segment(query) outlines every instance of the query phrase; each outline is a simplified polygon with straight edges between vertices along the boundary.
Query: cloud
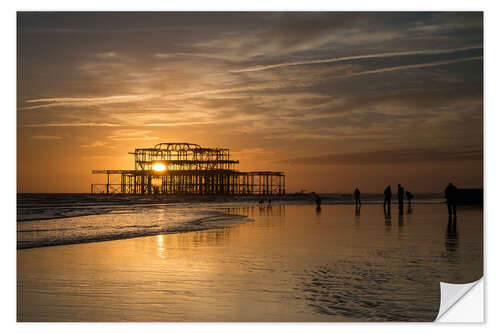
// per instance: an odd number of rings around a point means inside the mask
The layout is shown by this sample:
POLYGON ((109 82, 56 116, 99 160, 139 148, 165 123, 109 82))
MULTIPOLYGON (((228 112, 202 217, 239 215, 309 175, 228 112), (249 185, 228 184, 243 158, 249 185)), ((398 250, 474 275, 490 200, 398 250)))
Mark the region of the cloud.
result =
POLYGON ((35 140, 58 140, 63 138, 59 136, 43 135, 38 135, 30 137, 35 140))
POLYGON ((35 128, 40 127, 116 127, 125 126, 121 124, 105 123, 83 122, 53 122, 51 123, 40 123, 22 124, 17 126, 22 127, 26 127, 31 128, 31 127, 35 128))
POLYGON ((472 57, 456 59, 440 61, 433 62, 427 63, 415 64, 399 66, 382 68, 377 69, 359 72, 350 73, 342 76, 338 76, 337 78, 358 76, 379 73, 410 69, 430 67, 439 66, 457 63, 469 61, 475 61, 484 59, 482 56, 475 56, 477 57, 472 57))
POLYGON ((223 34, 222 36, 202 41, 194 45, 197 47, 212 50, 220 54, 228 54, 233 59, 247 59, 254 58, 258 56, 272 56, 283 55, 301 51, 308 50, 318 47, 336 38, 334 31, 353 18, 340 15, 332 19, 332 16, 324 13, 315 12, 303 13, 285 13, 268 14, 265 18, 261 25, 250 30, 240 30, 236 29, 230 33, 223 34))
POLYGON ((32 99, 25 101, 29 103, 44 102, 52 102, 56 103, 71 102, 100 102, 115 101, 126 100, 126 101, 138 99, 144 96, 130 95, 124 96, 114 96, 102 97, 80 98, 71 97, 59 98, 52 98, 32 99))
POLYGON ((185 126, 198 125, 202 125, 216 122, 214 121, 194 121, 190 122, 173 122, 153 123, 148 123, 143 126, 150 127, 168 127, 185 126))
POLYGON ((236 151, 232 151, 233 154, 237 154, 242 156, 251 155, 258 155, 275 154, 275 152, 274 151, 261 148, 257 147, 253 147, 255 148, 243 148, 242 150, 236 151))
POLYGON ((330 63, 353 60, 390 57, 416 55, 429 55, 453 53, 470 50, 482 49, 482 46, 469 46, 471 47, 466 47, 450 49, 434 50, 436 49, 421 50, 398 52, 381 53, 362 55, 341 57, 325 59, 321 59, 301 61, 290 62, 268 65, 257 66, 229 71, 235 73, 247 72, 260 71, 284 67, 315 64, 330 63))
POLYGON ((84 144, 80 146, 82 147, 89 148, 101 147, 106 145, 106 142, 101 141, 97 140, 98 141, 94 141, 88 144, 84 144))
MULTIPOLYGON (((379 24, 385 20, 391 20, 391 15, 365 13, 319 12, 302 12, 298 13, 288 12, 276 13, 262 15, 264 22, 250 30, 244 29, 237 29, 220 37, 200 42, 194 45, 220 53, 230 54, 233 60, 243 61, 257 59, 261 57, 279 57, 311 51, 315 51, 332 46, 338 47, 359 44, 378 43, 406 35, 406 29, 402 27, 395 29, 391 25, 379 24), (370 25, 378 25, 376 31, 370 25)), ((412 21, 405 24, 410 26, 412 21)))
POLYGON ((483 156, 483 150, 477 150, 452 151, 428 149, 408 149, 404 150, 384 150, 368 152, 346 153, 329 154, 312 156, 281 160, 276 162, 291 164, 314 165, 359 165, 382 164, 398 164, 407 163, 430 162, 465 161, 482 160, 483 156))
POLYGON ((102 59, 110 59, 115 58, 119 55, 117 53, 113 52, 101 52, 96 54, 96 57, 102 59))
POLYGON ((174 53, 158 53, 153 56, 159 59, 168 59, 179 58, 184 60, 187 58, 202 58, 206 59, 223 60, 227 58, 225 57, 220 55, 207 53, 193 53, 181 52, 178 52, 174 53))
POLYGON ((111 155, 93 155, 91 156, 82 156, 81 159, 86 160, 106 159, 115 159, 113 160, 120 159, 129 159, 129 155, 121 155, 117 156, 111 155))
POLYGON ((55 106, 93 106, 106 104, 123 103, 142 101, 155 97, 151 95, 116 95, 118 96, 96 97, 83 98, 81 97, 60 97, 62 98, 55 97, 51 98, 31 99, 25 101, 28 103, 49 103, 47 104, 43 104, 24 107, 18 108, 21 110, 29 110, 34 109, 49 108, 55 106))
POLYGON ((159 138, 160 137, 152 136, 147 135, 153 131, 149 130, 133 130, 125 129, 123 130, 116 130, 112 132, 112 135, 106 137, 106 139, 116 141, 139 141, 158 140, 159 138))
MULTIPOLYGON (((373 110, 377 107, 382 106, 381 113, 389 113, 393 115, 393 109, 398 109, 402 106, 407 107, 400 110, 399 114, 410 117, 415 115, 428 116, 429 111, 437 115, 432 109, 437 107, 462 105, 474 103, 482 103, 483 92, 481 87, 453 87, 437 90, 430 87, 429 89, 413 90, 400 90, 378 91, 361 95, 347 96, 340 98, 330 98, 330 102, 335 112, 328 110, 325 112, 319 112, 319 116, 343 114, 353 112, 369 109, 373 110)), ((355 114, 354 117, 359 117, 359 114, 355 114)), ((307 107, 312 105, 304 104, 307 107)))

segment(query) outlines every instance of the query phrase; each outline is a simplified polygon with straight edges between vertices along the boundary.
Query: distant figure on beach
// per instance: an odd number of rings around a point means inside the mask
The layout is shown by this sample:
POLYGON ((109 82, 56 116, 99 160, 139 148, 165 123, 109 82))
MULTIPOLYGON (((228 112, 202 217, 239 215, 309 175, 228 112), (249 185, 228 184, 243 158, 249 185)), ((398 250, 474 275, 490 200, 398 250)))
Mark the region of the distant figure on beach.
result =
POLYGON ((357 205, 361 206, 360 195, 360 191, 357 187, 354 192, 355 200, 356 207, 357 205))
POLYGON ((384 193, 384 211, 387 215, 387 212, 390 216, 391 208, 392 191, 390 185, 389 185, 385 188, 384 193), (386 209, 387 206, 387 211, 386 209))
POLYGON ((404 188, 400 185, 402 184, 398 184, 398 190, 397 192, 398 196, 398 200, 399 212, 401 215, 403 211, 404 201, 404 188))
POLYGON ((408 206, 411 206, 411 201, 413 198, 413 196, 411 192, 407 191, 406 190, 405 194, 408 204, 408 206))
POLYGON ((317 193, 313 192, 313 193, 315 196, 314 200, 315 200, 317 207, 320 207, 321 205, 322 200, 320 196, 317 193))
POLYGON ((451 215, 456 216, 456 206, 457 194, 458 190, 457 187, 450 182, 446 188, 445 189, 444 195, 446 199, 448 209, 448 213, 450 217, 453 216, 451 215))

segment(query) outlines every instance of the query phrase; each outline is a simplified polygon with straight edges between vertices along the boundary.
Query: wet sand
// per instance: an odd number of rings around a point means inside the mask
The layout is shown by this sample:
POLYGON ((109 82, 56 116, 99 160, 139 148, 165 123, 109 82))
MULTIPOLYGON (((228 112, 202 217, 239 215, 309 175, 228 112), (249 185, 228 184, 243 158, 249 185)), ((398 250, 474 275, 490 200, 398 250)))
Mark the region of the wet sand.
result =
POLYGON ((286 205, 288 206, 226 208, 224 212, 247 215, 256 222, 209 230, 73 245, 17 250, 18 321, 433 321, 439 310, 439 282, 466 283, 479 279, 483 274, 483 210, 476 208, 461 208, 456 224, 449 225, 446 208, 441 205, 415 205, 410 213, 399 216, 394 206, 391 218, 385 217, 379 205, 364 205, 358 215, 352 205, 328 205, 317 211, 313 205, 286 205))

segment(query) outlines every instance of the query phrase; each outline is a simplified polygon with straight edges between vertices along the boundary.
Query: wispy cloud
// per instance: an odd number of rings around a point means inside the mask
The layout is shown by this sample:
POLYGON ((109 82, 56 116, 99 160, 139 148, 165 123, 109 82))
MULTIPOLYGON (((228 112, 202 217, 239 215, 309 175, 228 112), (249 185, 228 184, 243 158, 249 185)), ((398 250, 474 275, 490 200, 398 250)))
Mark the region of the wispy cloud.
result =
POLYGON ((88 148, 102 147, 106 145, 106 142, 100 141, 99 139, 88 144, 85 144, 81 145, 81 147, 88 148))
POLYGON ((382 68, 378 69, 359 72, 352 73, 342 76, 337 77, 339 78, 344 77, 348 77, 366 75, 370 74, 388 72, 402 70, 418 68, 430 67, 439 66, 457 63, 471 61, 483 60, 483 56, 475 56, 477 57, 472 57, 456 59, 440 61, 433 62, 427 63, 415 64, 399 66, 382 68))
POLYGON ((127 159, 131 158, 129 156, 131 155, 121 155, 117 156, 111 155, 94 155, 90 156, 82 156, 81 159, 86 160, 91 160, 108 159, 112 159, 116 160, 117 159, 127 159))
POLYGON ((149 130, 131 130, 125 129, 123 130, 116 130, 112 132, 112 135, 106 137, 106 139, 116 141, 140 141, 157 140, 160 138, 156 136, 149 136, 149 134, 153 131, 149 130))
POLYGON ((214 121, 193 121, 189 122, 172 122, 152 123, 148 123, 143 126, 150 127, 170 127, 183 126, 198 125, 202 125, 210 123, 214 123, 214 121))
POLYGON ((240 150, 236 150, 232 151, 232 154, 238 158, 261 158, 264 156, 269 156, 277 154, 274 150, 265 149, 257 147, 252 147, 254 148, 245 148, 240 150))
POLYGON ((145 96, 135 95, 125 95, 123 96, 118 96, 98 97, 84 98, 76 97, 56 98, 52 98, 32 99, 25 101, 29 103, 46 102, 60 103, 67 102, 95 102, 118 101, 123 100, 127 101, 141 98, 145 98, 145 96))
POLYGON ((223 60, 227 59, 227 56, 215 54, 205 53, 186 53, 179 52, 175 53, 158 53, 153 56, 157 57, 155 58, 162 59, 183 58, 181 59, 189 58, 202 58, 206 59, 223 60))
POLYGON ((155 97, 150 95, 117 95, 119 96, 97 97, 90 97, 86 98, 78 97, 45 98, 37 99, 30 99, 25 101, 28 103, 46 103, 48 104, 43 104, 24 107, 18 109, 25 110, 47 108, 55 106, 91 106, 107 104, 122 103, 126 103, 133 102, 142 101, 155 97))
POLYGON ((119 55, 115 52, 100 52, 102 53, 97 53, 96 56, 97 58, 106 59, 110 59, 115 58, 119 55))
MULTIPOLYGON (((290 88, 306 88, 314 84, 313 82, 304 80, 300 78, 291 78, 282 80, 238 87, 196 91, 186 93, 163 96, 162 98, 168 100, 180 100, 189 98, 213 95, 222 95, 231 93, 276 90, 290 88)), ((469 61, 482 60, 483 56, 474 56, 476 57, 471 57, 415 64, 381 68, 371 70, 356 72, 350 72, 346 74, 333 76, 328 79, 338 79, 350 77, 359 76, 377 73, 389 72, 401 70, 439 66, 469 61)))
POLYGON ((125 126, 121 124, 108 123, 104 123, 84 122, 54 122, 52 123, 41 123, 21 124, 17 126, 22 127, 26 127, 30 128, 31 127, 35 128, 40 127, 116 127, 125 126))
POLYGON ((222 95, 231 93, 244 92, 259 91, 264 90, 285 88, 289 87, 292 83, 299 84, 303 81, 295 80, 287 80, 289 81, 269 82, 258 84, 251 84, 238 87, 230 87, 218 89, 211 89, 195 91, 185 93, 168 95, 161 97, 166 100, 181 100, 195 97, 199 97, 211 95, 222 95))
POLYGON ((329 154, 296 158, 276 161, 282 163, 312 165, 357 165, 380 164, 397 164, 404 163, 427 162, 465 161, 475 160, 479 160, 483 158, 483 150, 453 151, 446 151, 427 149, 408 149, 406 150, 387 150, 367 152, 336 154, 329 154))
POLYGON ((58 140, 63 138, 59 136, 43 135, 36 135, 31 137, 34 140, 58 140))
POLYGON ((235 73, 261 71, 284 67, 306 65, 341 62, 344 61, 365 59, 403 56, 418 55, 430 55, 454 53, 462 51, 482 49, 482 46, 470 46, 470 47, 436 50, 429 49, 425 50, 421 50, 398 52, 393 52, 372 54, 352 56, 340 57, 325 59, 321 59, 301 61, 290 62, 252 67, 234 70, 229 71, 235 73))

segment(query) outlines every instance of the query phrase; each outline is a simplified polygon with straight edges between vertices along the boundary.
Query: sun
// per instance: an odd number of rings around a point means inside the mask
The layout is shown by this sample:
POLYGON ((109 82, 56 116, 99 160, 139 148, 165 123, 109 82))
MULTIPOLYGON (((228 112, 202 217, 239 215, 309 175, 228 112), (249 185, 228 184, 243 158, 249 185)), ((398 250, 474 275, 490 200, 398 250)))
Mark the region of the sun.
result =
POLYGON ((152 169, 157 172, 162 172, 166 170, 166 165, 163 163, 159 162, 155 162, 154 164, 153 162, 152 169))

